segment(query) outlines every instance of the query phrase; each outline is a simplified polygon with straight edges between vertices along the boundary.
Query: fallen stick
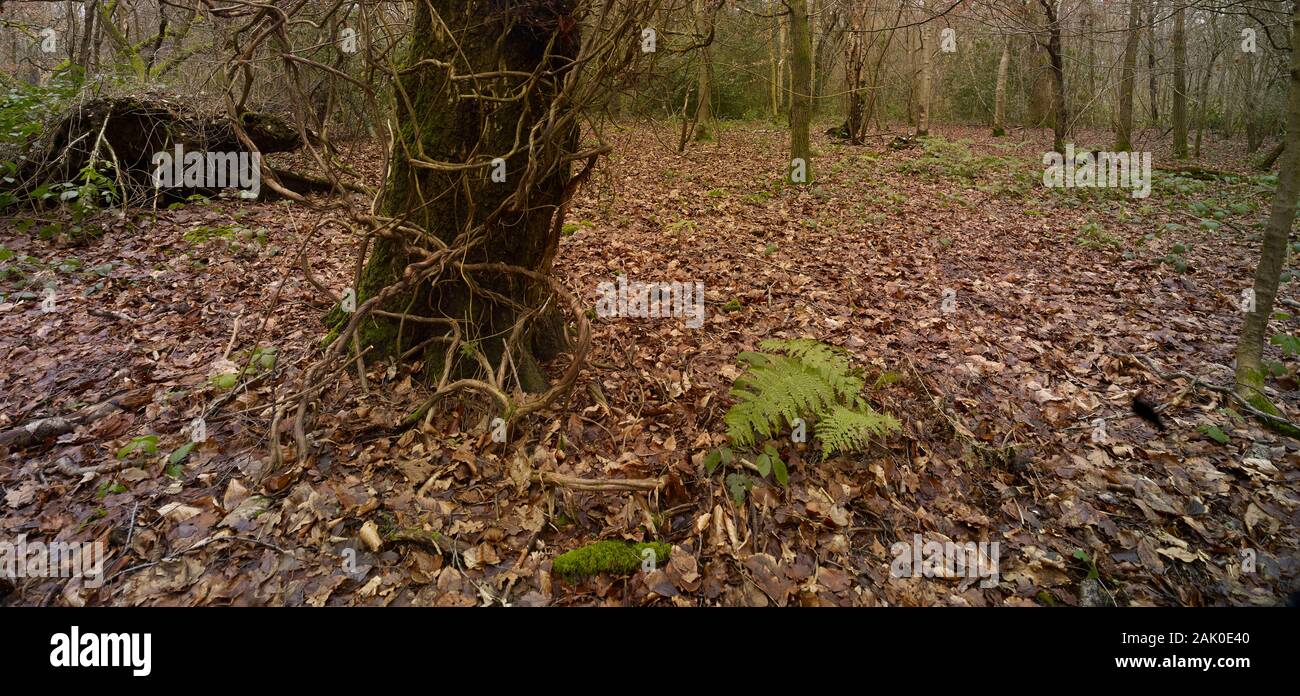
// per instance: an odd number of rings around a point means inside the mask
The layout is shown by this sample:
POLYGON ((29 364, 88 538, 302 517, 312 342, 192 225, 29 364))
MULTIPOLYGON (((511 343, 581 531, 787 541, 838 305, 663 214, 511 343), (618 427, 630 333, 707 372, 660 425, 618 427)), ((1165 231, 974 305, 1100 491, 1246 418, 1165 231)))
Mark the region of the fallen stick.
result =
POLYGON ((532 480, 546 484, 579 490, 596 491, 643 491, 652 492, 657 490, 663 486, 663 478, 643 479, 587 479, 547 472, 533 472, 531 476, 532 480))
POLYGON ((56 416, 40 419, 0 432, 0 446, 8 445, 13 447, 22 448, 60 436, 73 431, 77 426, 89 424, 119 410, 135 407, 145 402, 149 395, 149 389, 142 388, 120 394, 98 404, 85 408, 78 414, 70 417, 56 416))
POLYGON ((432 548, 440 554, 462 555, 472 546, 470 545, 439 533, 417 529, 404 529, 393 532, 386 537, 386 541, 417 543, 432 548))

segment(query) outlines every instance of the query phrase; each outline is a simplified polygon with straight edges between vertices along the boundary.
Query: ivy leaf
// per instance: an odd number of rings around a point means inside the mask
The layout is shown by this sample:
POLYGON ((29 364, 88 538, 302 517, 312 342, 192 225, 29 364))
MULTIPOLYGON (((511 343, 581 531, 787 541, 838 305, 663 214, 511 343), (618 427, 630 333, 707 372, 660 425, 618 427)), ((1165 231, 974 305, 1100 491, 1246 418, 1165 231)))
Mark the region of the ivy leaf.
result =
POLYGON ((726 484, 733 499, 738 505, 743 503, 747 492, 752 488, 753 482, 747 475, 736 473, 731 473, 726 478, 726 484))
POLYGON ((1197 431, 1201 433, 1221 444, 1228 444, 1229 440, 1229 436, 1222 431, 1218 426, 1210 424, 1199 426, 1197 431))
POLYGON ((788 471, 785 463, 778 457, 774 457, 772 460, 772 464, 776 482, 784 487, 788 485, 788 471))
POLYGON ((169 465, 177 465, 187 458, 197 445, 197 443, 191 441, 173 451, 168 458, 169 465))
POLYGON ((220 389, 224 390, 233 388, 237 384, 238 378, 238 373, 223 373, 212 378, 212 383, 220 389))
POLYGON ((157 450, 158 435, 147 435, 133 438, 116 453, 116 459, 124 459, 139 451, 143 451, 146 454, 155 454, 157 450))
POLYGON ((1290 355, 1295 355, 1300 354, 1300 339, 1288 334, 1276 334, 1270 338, 1269 342, 1280 347, 1285 354, 1290 355))
POLYGON ((714 472, 721 462, 722 455, 720 449, 714 449, 704 458, 704 463, 707 473, 711 474, 714 472))

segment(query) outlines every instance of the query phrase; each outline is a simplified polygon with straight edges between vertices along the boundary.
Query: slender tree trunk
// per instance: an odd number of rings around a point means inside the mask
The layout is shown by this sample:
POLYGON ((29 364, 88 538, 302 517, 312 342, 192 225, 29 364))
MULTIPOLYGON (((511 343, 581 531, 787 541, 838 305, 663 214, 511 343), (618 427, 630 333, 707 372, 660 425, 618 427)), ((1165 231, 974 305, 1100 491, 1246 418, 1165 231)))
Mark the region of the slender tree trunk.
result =
POLYGON ((1262 349, 1287 253, 1288 240, 1296 217, 1297 196, 1300 192, 1300 3, 1295 4, 1291 25, 1290 86, 1288 100, 1286 145, 1270 216, 1264 235, 1260 259, 1254 282, 1254 309, 1246 314, 1237 346, 1235 375, 1238 392, 1258 408, 1271 412, 1277 412, 1262 393, 1264 375, 1261 364, 1262 349))
POLYGON ((817 33, 817 0, 808 0, 810 60, 810 78, 809 83, 810 105, 810 113, 815 115, 818 95, 817 87, 818 83, 818 56, 815 50, 818 44, 817 33))
MULTIPOLYGON (((1088 0, 1086 4, 1087 9, 1085 16, 1087 39, 1087 51, 1086 55, 1087 73, 1086 103, 1092 103, 1097 98, 1096 83, 1096 68, 1097 64, 1096 51, 1097 38, 1096 27, 1096 6, 1092 0, 1088 0)), ((1091 124, 1094 120, 1090 115, 1087 121, 1091 124)), ((1087 110, 1090 114, 1095 110, 1091 108, 1087 110)))
POLYGON ((927 135, 929 130, 931 102, 931 88, 933 64, 931 55, 932 43, 929 39, 930 28, 928 24, 921 26, 918 32, 918 40, 921 65, 918 88, 917 103, 917 118, 916 135, 927 135))
MULTIPOLYGON (((707 139, 711 134, 714 117, 711 92, 711 74, 712 68, 710 46, 705 46, 699 50, 697 84, 697 107, 695 115, 695 140, 707 139)), ((699 41, 704 41, 710 30, 706 7, 706 0, 695 0, 695 30, 699 41)))
POLYGON ((1279 158, 1286 148, 1286 138, 1284 133, 1282 140, 1267 154, 1263 157, 1259 159, 1254 168, 1263 171, 1269 171, 1279 158))
POLYGON ((1262 144, 1263 137, 1259 114, 1257 88, 1260 61, 1256 58, 1256 54, 1245 53, 1243 57, 1243 64, 1247 77, 1240 83, 1244 93, 1243 106, 1243 119, 1247 135, 1248 146, 1247 150, 1248 154, 1253 154, 1262 144))
POLYGON ((780 27, 780 17, 775 20, 771 33, 770 52, 770 85, 769 83, 771 117, 775 120, 779 117, 780 109, 780 93, 781 85, 779 36, 781 32, 780 27))
POLYGON ((1186 71, 1185 8, 1179 3, 1174 10, 1173 21, 1174 21, 1172 46, 1174 63, 1172 116, 1173 120, 1173 151, 1175 159, 1186 159, 1188 152, 1188 131, 1186 97, 1187 86, 1186 71))
POLYGON ((1031 79, 1027 107, 1024 113, 1024 126, 1038 128, 1054 121, 1052 102, 1052 69, 1047 44, 1039 39, 1039 34, 1047 34, 1049 30, 1048 25, 1047 12, 1041 15, 1032 11, 1032 6, 1026 6, 1025 11, 1027 24, 1031 27, 1033 40, 1031 44, 1033 48, 1031 79))
POLYGON ((1133 95, 1135 79, 1136 58, 1140 35, 1139 30, 1141 6, 1137 0, 1129 0, 1129 19, 1118 98, 1118 111, 1115 129, 1115 151, 1127 151, 1132 149, 1131 141, 1133 118, 1133 95))
POLYGON ((1158 129, 1160 125, 1159 112, 1158 72, 1155 52, 1156 40, 1156 18, 1159 13, 1159 3, 1153 0, 1148 3, 1148 25, 1146 29, 1147 40, 1147 60, 1149 104, 1150 120, 1151 127, 1158 129))
POLYGON ((1005 136, 1005 120, 1007 80, 1010 57, 1010 35, 1005 39, 999 63, 996 80, 995 93, 994 114, 992 134, 995 137, 1005 136))
POLYGON ((791 168, 788 180, 794 183, 807 183, 813 181, 813 170, 809 134, 811 114, 811 52, 807 0, 790 0, 791 86, 790 128, 791 134, 791 168), (799 172, 799 161, 803 162, 803 171, 799 172), (803 181, 796 181, 801 176, 803 181))
POLYGON ((1197 109, 1197 123, 1194 150, 1194 157, 1199 158, 1201 154, 1202 137, 1207 114, 1209 98, 1208 89, 1214 65, 1219 55, 1219 50, 1212 51, 1198 86, 1197 109))
POLYGON ((1054 150, 1064 154, 1065 142, 1069 128, 1069 118, 1063 56, 1061 25, 1056 10, 1056 0, 1039 0, 1047 15, 1049 38, 1047 49, 1050 63, 1053 86, 1055 118, 1054 129, 1054 150))
POLYGON ((778 18, 778 39, 777 48, 779 57, 778 62, 777 82, 778 86, 778 113, 784 110, 789 105, 788 85, 786 76, 788 64, 786 47, 787 29, 785 22, 782 18, 778 18))

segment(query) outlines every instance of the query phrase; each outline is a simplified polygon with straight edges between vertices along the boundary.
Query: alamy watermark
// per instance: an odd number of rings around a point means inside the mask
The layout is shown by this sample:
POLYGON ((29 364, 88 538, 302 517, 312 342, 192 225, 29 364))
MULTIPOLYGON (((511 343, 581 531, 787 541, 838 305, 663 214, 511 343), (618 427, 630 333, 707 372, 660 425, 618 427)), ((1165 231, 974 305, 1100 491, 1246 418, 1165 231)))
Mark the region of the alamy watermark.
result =
POLYGON ((657 282, 648 283, 637 281, 629 283, 625 276, 620 276, 617 283, 609 282, 600 283, 597 289, 601 296, 597 301, 595 308, 597 315, 603 318, 620 317, 655 318, 668 317, 684 317, 686 326, 692 328, 702 327, 705 315, 703 283, 657 282))
POLYGON ((1043 163, 1046 167, 1043 176, 1043 184, 1048 187, 1072 187, 1087 188, 1118 187, 1132 189, 1132 198, 1147 198, 1151 191, 1151 174, 1152 156, 1150 152, 1096 152, 1084 151, 1076 153, 1073 144, 1067 144, 1064 155, 1055 151, 1044 154, 1043 163))
POLYGON ((255 198, 260 194, 261 160, 260 153, 239 152, 193 151, 186 152, 181 144, 176 144, 173 152, 161 151, 154 153, 150 162, 155 166, 153 177, 155 188, 202 188, 215 189, 238 188, 242 198, 255 198))
POLYGON ((81 632, 79 626, 73 625, 67 633, 54 633, 49 641, 52 648, 49 660, 51 666, 57 667, 110 668, 126 667, 131 669, 133 676, 148 676, 151 672, 151 633, 111 633, 81 632))
POLYGON ((85 587, 94 589, 102 586, 105 551, 103 542, 28 542, 25 534, 17 536, 16 541, 0 541, 0 577, 13 578, 82 578, 85 587))
POLYGON ((1000 542, 967 542, 963 544, 950 541, 924 541, 922 535, 914 534, 912 542, 902 541, 896 542, 889 548, 893 558, 889 573, 894 578, 909 577, 981 578, 980 588, 992 588, 998 584, 1000 577, 999 564, 1000 542))

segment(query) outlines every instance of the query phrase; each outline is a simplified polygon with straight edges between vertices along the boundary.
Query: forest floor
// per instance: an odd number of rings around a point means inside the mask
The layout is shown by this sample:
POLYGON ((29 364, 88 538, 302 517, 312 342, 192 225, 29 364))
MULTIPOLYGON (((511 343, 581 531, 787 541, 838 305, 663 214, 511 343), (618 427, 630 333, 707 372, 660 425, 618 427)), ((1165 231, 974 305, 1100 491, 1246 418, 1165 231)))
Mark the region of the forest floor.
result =
MULTIPOLYGON (((472 404, 450 405, 408 431, 393 427, 427 395, 413 366, 371 360, 364 394, 353 370, 339 371, 322 399, 312 435, 322 454, 257 483, 267 455, 268 405, 289 395, 319 350, 328 300, 304 277, 298 255, 306 248, 315 277, 338 293, 352 281, 357 239, 288 203, 198 202, 115 220, 89 242, 69 243, 66 223, 20 217, 0 222, 0 432, 120 397, 108 415, 54 438, 0 449, 0 532, 5 539, 103 541, 107 548, 106 583, 96 589, 79 579, 23 578, 0 584, 0 604, 406 604, 1149 605, 1278 604, 1297 584, 1299 442, 1264 429, 1223 394, 1167 372, 1181 371, 1211 385, 1229 385, 1242 290, 1251 286, 1271 182, 1249 172, 1240 141, 1210 141, 1202 165, 1241 174, 1200 179, 1157 170, 1149 199, 1113 189, 1048 189, 1040 181, 1051 132, 1020 131, 992 140, 984 128, 942 126, 928 144, 893 151, 882 137, 858 147, 815 136, 815 184, 783 186, 788 133, 778 125, 728 123, 715 139, 676 155, 671 124, 611 130, 616 152, 584 187, 570 212, 555 272, 592 306, 600 284, 623 272, 629 280, 704 282, 708 318, 694 330, 679 319, 595 319, 592 358, 571 394, 515 430, 506 444, 491 442, 484 413, 472 404), (764 339, 802 336, 845 348, 866 371, 874 405, 898 418, 903 428, 867 452, 818 462, 804 446, 787 446, 788 487, 758 480, 739 503, 702 458, 719 443, 738 355, 764 339), (668 561, 652 571, 571 582, 549 574, 555 555, 598 539, 665 540, 675 545, 668 561), (998 542, 997 578, 891 577, 892 545, 925 541, 998 542), (583 491, 530 483, 528 469, 592 478, 664 477, 658 493, 583 491), (1138 391, 1164 405, 1165 433, 1132 416, 1129 402, 1138 391), (191 420, 206 413, 206 441, 188 446, 191 420), (361 542, 363 526, 381 531, 378 551, 361 542), (232 387, 222 376, 254 363, 232 387)), ((1293 419, 1300 414, 1294 361, 1270 344, 1276 400, 1293 419)), ((1274 333, 1292 333, 1300 322, 1280 306, 1274 333)), ((352 156, 363 166, 379 158, 360 144, 352 156)), ((1075 136, 1079 144, 1107 144, 1100 132, 1075 136)))

